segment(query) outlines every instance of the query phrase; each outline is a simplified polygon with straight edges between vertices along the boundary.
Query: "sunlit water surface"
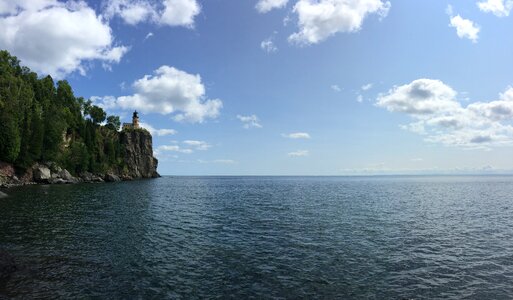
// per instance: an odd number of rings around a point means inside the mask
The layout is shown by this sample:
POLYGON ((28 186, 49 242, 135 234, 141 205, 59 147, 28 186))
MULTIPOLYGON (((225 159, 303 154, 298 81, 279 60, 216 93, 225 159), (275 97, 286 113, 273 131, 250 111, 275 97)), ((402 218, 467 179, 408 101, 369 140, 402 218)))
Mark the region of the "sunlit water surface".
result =
POLYGON ((160 179, 121 183, 26 187, 8 191, 11 197, 0 200, 0 246, 15 256, 20 269, 0 290, 0 294, 14 298, 155 298, 296 298, 421 299, 446 298, 505 299, 513 297, 513 177, 485 176, 479 177, 165 177, 160 179))

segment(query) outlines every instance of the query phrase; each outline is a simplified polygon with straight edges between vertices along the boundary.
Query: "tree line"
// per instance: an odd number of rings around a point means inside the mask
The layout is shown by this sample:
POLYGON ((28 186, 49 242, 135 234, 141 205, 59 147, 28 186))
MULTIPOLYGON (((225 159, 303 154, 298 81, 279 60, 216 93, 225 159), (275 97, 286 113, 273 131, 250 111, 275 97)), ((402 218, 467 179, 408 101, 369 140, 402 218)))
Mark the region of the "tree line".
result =
POLYGON ((75 97, 72 88, 66 80, 60 80, 55 83, 51 76, 40 77, 28 68, 20 65, 20 61, 6 51, 0 51, 0 161, 11 163, 20 168, 28 168, 36 162, 55 162, 72 173, 76 174, 86 171, 95 173, 108 171, 114 169, 120 169, 124 167, 124 155, 118 132, 121 125, 119 116, 108 116, 102 108, 92 104, 92 102, 81 97, 75 97))

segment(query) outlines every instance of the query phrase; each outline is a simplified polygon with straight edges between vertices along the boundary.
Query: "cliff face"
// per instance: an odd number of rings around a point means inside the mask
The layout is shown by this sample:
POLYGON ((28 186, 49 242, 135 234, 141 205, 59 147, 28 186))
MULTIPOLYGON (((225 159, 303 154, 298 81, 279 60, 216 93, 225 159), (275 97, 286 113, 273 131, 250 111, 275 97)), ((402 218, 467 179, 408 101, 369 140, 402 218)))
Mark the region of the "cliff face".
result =
POLYGON ((102 182, 106 181, 110 182, 146 178, 153 178, 160 177, 157 171, 158 160, 153 156, 152 137, 150 133, 143 129, 128 129, 118 132, 124 158, 124 168, 118 168, 116 167, 105 173, 96 173, 84 172, 79 174, 75 177, 66 170, 62 168, 55 162, 43 162, 35 163, 32 167, 25 169, 17 169, 11 164, 0 161, 0 188, 31 184, 67 184, 83 182, 102 182))
POLYGON ((160 177, 157 171, 158 160, 153 156, 152 137, 149 131, 137 129, 131 129, 129 130, 125 130, 120 133, 120 140, 125 152, 125 159, 126 168, 121 176, 130 177, 134 179, 139 178, 153 178, 160 177))

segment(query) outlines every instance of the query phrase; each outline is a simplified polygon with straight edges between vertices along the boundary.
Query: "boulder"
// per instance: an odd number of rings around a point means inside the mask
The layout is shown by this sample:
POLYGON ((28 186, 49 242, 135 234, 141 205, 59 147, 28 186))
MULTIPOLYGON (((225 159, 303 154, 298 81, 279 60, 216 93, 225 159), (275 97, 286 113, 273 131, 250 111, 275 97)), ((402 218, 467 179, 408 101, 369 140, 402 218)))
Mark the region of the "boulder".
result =
POLYGON ((104 182, 103 177, 105 176, 100 176, 87 172, 85 172, 80 174, 80 178, 85 182, 91 183, 92 182, 104 182))
POLYGON ((60 178, 65 179, 63 180, 71 181, 75 179, 66 169, 61 170, 59 173, 58 172, 60 178))
POLYGON ((127 174, 123 175, 122 175, 121 179, 124 181, 132 181, 135 179, 129 175, 125 175, 127 174))
POLYGON ((95 182, 104 182, 104 181, 102 177, 104 176, 92 175, 92 180, 90 181, 95 182))
POLYGON ((65 169, 63 169, 58 173, 59 177, 60 178, 64 180, 68 183, 77 183, 78 181, 78 179, 74 177, 65 169))
POLYGON ((5 198, 8 196, 8 195, 0 191, 0 199, 5 198))
POLYGON ((0 250, 0 283, 8 280, 12 274, 16 271, 17 268, 14 259, 11 255, 4 251, 0 250))
POLYGON ((106 174, 104 178, 105 181, 108 182, 118 182, 122 180, 116 175, 112 174, 111 174, 106 174))
POLYGON ((49 180, 49 183, 52 184, 64 184, 69 183, 69 182, 61 178, 53 178, 49 180))
POLYGON ((51 176, 51 172, 49 168, 45 166, 41 165, 37 165, 34 167, 33 174, 33 178, 35 182, 43 183, 47 183, 52 177, 51 176))
POLYGON ((85 182, 92 182, 93 180, 93 174, 92 174, 88 172, 84 172, 80 174, 80 178, 85 182))

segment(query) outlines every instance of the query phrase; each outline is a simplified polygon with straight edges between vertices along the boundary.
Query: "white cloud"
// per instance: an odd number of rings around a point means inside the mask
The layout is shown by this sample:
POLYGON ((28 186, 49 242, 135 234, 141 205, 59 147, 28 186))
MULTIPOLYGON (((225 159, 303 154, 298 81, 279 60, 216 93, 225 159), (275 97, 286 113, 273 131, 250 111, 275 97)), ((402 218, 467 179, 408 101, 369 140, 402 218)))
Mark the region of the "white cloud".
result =
POLYGON ((113 96, 102 96, 104 97, 97 96, 94 96, 90 97, 90 99, 93 103, 93 104, 98 106, 104 109, 104 110, 108 110, 115 109, 117 106, 116 98, 113 96))
POLYGON ((262 41, 260 45, 261 49, 268 53, 272 53, 277 51, 278 49, 274 43, 273 38, 274 37, 270 37, 262 41))
POLYGON ((163 0, 159 1, 137 0, 110 0, 104 2, 104 16, 109 19, 118 16, 126 23, 132 25, 136 25, 143 22, 150 22, 162 25, 177 26, 182 26, 191 28, 194 27, 194 18, 201 12, 201 7, 196 0, 163 0))
POLYGON ((111 29, 96 12, 84 2, 76 2, 72 1, 65 3, 48 0, 37 0, 33 1, 21 0, 8 1, 2 0, 0 6, 0 47, 9 51, 20 59, 24 65, 28 66, 35 71, 61 78, 78 70, 83 76, 86 72, 88 62, 99 61, 108 69, 110 64, 119 62, 128 49, 127 47, 114 45, 114 39, 111 29))
POLYGON ((179 26, 194 27, 194 18, 199 14, 201 10, 200 6, 196 0, 164 0, 164 9, 161 15, 159 23, 172 26, 179 26))
POLYGON ((57 4, 57 0, 0 0, 0 15, 7 14, 15 14, 20 11, 27 10, 37 11, 53 5, 57 4))
POLYGON ((217 159, 212 161, 213 163, 224 164, 235 164, 236 162, 235 160, 227 159, 217 159))
POLYGON ((285 6, 287 4, 288 0, 259 0, 256 5, 255 8, 261 13, 266 13, 276 8, 281 8, 285 6))
POLYGON ((425 79, 418 79, 408 84, 392 88, 386 93, 379 96, 375 105, 385 108, 390 111, 404 113, 410 116, 414 121, 409 124, 400 126, 404 129, 423 135, 426 141, 467 148, 486 148, 503 145, 513 145, 513 127, 511 123, 513 119, 513 88, 509 87, 499 96, 499 100, 484 102, 474 102, 465 107, 456 100, 457 93, 449 86, 439 80, 425 79))
POLYGON ((513 7, 513 1, 509 0, 485 0, 487 1, 478 2, 477 4, 480 10, 484 12, 491 13, 499 17, 505 17, 509 16, 510 12, 513 7))
POLYGON ((283 137, 293 139, 310 139, 311 137, 308 133, 304 132, 295 132, 297 133, 283 134, 282 135, 283 137))
POLYGON ((200 123, 209 118, 216 118, 219 114, 222 107, 222 103, 220 99, 208 100, 205 97, 205 88, 201 81, 200 75, 193 75, 169 66, 164 65, 154 71, 154 75, 146 75, 142 78, 135 81, 132 85, 135 91, 134 95, 117 97, 113 103, 112 98, 104 97, 103 99, 110 99, 107 104, 113 107, 130 110, 135 109, 144 113, 159 113, 164 115, 176 113, 173 118, 177 121, 185 121, 195 123, 200 123))
POLYGON ((145 37, 144 41, 145 40, 146 40, 154 36, 155 35, 151 32, 149 32, 145 37))
POLYGON ((104 3, 104 16, 109 19, 115 16, 119 16, 125 23, 132 25, 136 25, 140 23, 156 17, 156 11, 154 7, 148 2, 144 1, 130 0, 110 0, 104 3))
POLYGON ((363 95, 359 94, 358 93, 356 101, 360 103, 364 102, 363 101, 363 95))
POLYGON ((197 163, 206 164, 214 163, 215 164, 233 164, 238 163, 234 160, 228 159, 223 159, 207 160, 200 159, 196 160, 197 163))
POLYGON ((450 18, 450 26, 456 28, 456 32, 459 38, 465 38, 469 39, 474 43, 476 43, 478 39, 478 35, 480 30, 479 26, 472 21, 467 19, 462 18, 459 14, 450 18))
POLYGON ((453 9, 452 5, 448 5, 445 12, 446 12, 447 15, 452 16, 453 16, 453 9))
POLYGON ((175 144, 169 145, 162 145, 156 148, 156 152, 157 154, 161 154, 163 152, 177 152, 186 154, 190 154, 195 152, 196 151, 205 151, 212 147, 211 145, 206 142, 202 141, 192 140, 186 140, 181 143, 186 146, 185 147, 181 147, 181 146, 177 144, 179 142, 172 142, 175 144))
POLYGON ((422 115, 433 114, 439 111, 448 111, 456 109, 461 105, 455 100, 456 93, 452 88, 446 85, 441 80, 422 79, 418 79, 409 84, 396 87, 390 90, 387 94, 378 96, 378 105, 386 108, 390 111, 397 112, 401 112, 413 115, 422 115))
POLYGON ((287 155, 290 157, 304 157, 309 155, 309 151, 307 150, 297 150, 299 151, 289 152, 287 155))
POLYGON ((210 147, 211 149, 211 145, 204 141, 192 140, 187 140, 183 141, 183 145, 184 144, 195 149, 195 150, 199 150, 204 151, 209 149, 210 147))
POLYGON ((336 92, 340 92, 342 90, 338 85, 334 84, 335 85, 331 85, 331 89, 336 92))
POLYGON ((243 115, 237 115, 236 117, 243 123, 243 127, 246 129, 253 128, 260 128, 264 127, 260 124, 260 122, 259 118, 255 115, 254 114, 252 115, 245 116, 243 115))
POLYGON ((362 91, 366 91, 370 90, 373 86, 373 84, 372 83, 368 83, 368 84, 363 85, 361 88, 362 91))
POLYGON ((309 0, 299 0, 293 8, 293 12, 297 14, 299 31, 293 34, 289 37, 289 41, 301 45, 305 45, 318 43, 339 32, 356 32, 360 30, 364 20, 369 14, 378 14, 381 18, 386 17, 391 5, 389 1, 373 0, 321 0, 317 1, 309 0))
POLYGON ((193 151, 192 149, 184 149, 177 145, 164 145, 157 147, 156 153, 161 154, 159 153, 166 152, 177 152, 186 154, 190 154, 194 152, 193 151))
POLYGON ((178 132, 176 130, 172 129, 156 129, 152 126, 149 124, 142 122, 140 122, 140 127, 144 128, 149 131, 152 135, 163 136, 174 135, 178 132))

